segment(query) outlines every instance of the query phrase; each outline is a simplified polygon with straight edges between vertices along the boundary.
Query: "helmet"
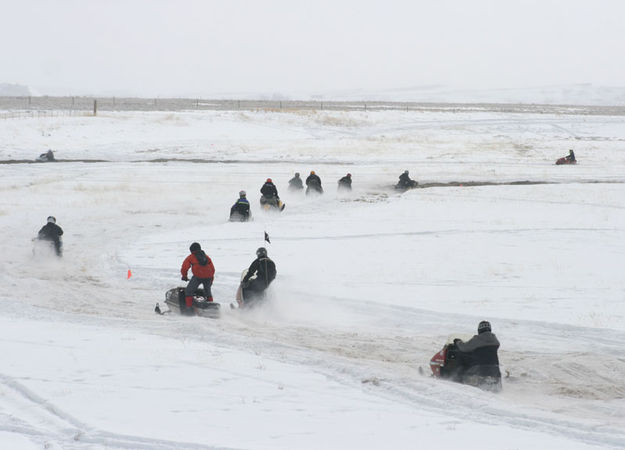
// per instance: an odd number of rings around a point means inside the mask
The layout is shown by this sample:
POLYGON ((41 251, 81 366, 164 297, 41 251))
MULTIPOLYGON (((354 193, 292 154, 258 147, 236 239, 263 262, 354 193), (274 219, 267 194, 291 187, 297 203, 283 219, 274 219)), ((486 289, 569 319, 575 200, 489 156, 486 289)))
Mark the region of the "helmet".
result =
POLYGON ((50 216, 47 218, 47 222, 50 223, 56 223, 56 218, 54 216, 50 216))
POLYGON ((241 190, 239 193, 239 196, 242 197, 246 197, 246 192, 245 190, 241 190))
POLYGON ((351 178, 351 173, 347 173, 346 177, 347 176, 349 178, 351 178))
POLYGON ((315 171, 313 169, 310 173, 310 175, 315 175, 315 171))
POLYGON ((193 242, 189 248, 189 250, 193 253, 201 250, 201 247, 199 243, 195 242, 194 243, 193 242))
POLYGON ((266 182, 272 183, 272 179, 271 178, 267 178, 266 182))
POLYGON ((267 251, 265 247, 261 247, 257 249, 256 254, 258 258, 265 257, 267 257, 267 251))
POLYGON ((295 177, 299 177, 301 175, 299 174, 301 173, 297 172, 295 173, 295 177))
POLYGON ((405 170, 404 172, 405 174, 409 174, 409 170, 405 170))
POLYGON ((487 321, 481 321, 478 326, 478 334, 480 334, 484 332, 491 332, 491 324, 487 321))

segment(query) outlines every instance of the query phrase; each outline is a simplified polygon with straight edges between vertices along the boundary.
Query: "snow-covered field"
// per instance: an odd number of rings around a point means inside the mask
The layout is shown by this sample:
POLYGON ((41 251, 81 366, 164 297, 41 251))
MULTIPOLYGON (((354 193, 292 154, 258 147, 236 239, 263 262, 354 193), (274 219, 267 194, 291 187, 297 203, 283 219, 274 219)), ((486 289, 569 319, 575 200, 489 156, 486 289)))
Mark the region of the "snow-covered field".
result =
POLYGON ((552 449, 625 448, 625 118, 609 116, 406 112, 210 112, 112 113, 98 116, 0 120, 0 232, 2 236, 0 308, 0 447, 16 449, 134 448, 325 449, 552 449), (502 344, 499 356, 506 374, 503 392, 497 395, 428 377, 428 361, 451 333, 473 334, 480 320, 488 319, 502 344), (220 320, 153 314, 167 289, 181 284, 179 269, 192 241, 199 241, 216 264, 214 296, 225 308, 220 320), (279 268, 269 305, 247 314, 226 307, 234 298, 240 272, 252 261, 266 231, 272 239, 267 249, 279 268), (34 252, 31 240, 50 214, 65 231, 63 259, 34 252), (498 182, 500 186, 424 188, 401 194, 390 189, 405 168, 420 182, 498 182), (321 175, 327 193, 317 199, 288 193, 285 186, 295 170, 306 176, 311 169, 321 175), (274 179, 287 206, 282 215, 266 215, 258 209, 259 189, 267 176, 274 179), (247 189, 255 220, 244 224, 227 222, 228 212, 240 189, 247 189), (354 192, 338 196, 335 182, 348 171, 353 174, 354 192), (51 148, 61 162, 30 164, 9 161, 31 159, 51 148), (573 147, 580 162, 576 167, 553 165, 573 147), (517 180, 547 184, 510 185, 517 180))

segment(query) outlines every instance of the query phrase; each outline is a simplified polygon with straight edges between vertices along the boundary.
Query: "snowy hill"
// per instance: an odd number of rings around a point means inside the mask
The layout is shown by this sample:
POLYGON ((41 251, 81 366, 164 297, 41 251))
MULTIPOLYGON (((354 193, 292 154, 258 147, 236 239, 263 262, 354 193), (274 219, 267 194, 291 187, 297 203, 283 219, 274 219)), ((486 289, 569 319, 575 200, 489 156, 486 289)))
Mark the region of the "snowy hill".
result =
POLYGON ((258 111, 104 112, 95 117, 49 116, 0 119, 0 234, 5 237, 0 258, 0 353, 0 444, 10 449, 394 449, 435 448, 472 450, 625 449, 625 278, 621 275, 625 250, 625 123, 619 115, 465 111, 258 111), (501 343, 499 358, 505 375, 500 395, 429 377, 428 361, 452 333, 472 335, 482 319, 489 319, 501 343), (224 306, 220 320, 153 313, 157 301, 163 306, 165 290, 182 285, 180 267, 193 241, 200 242, 216 266, 213 297, 224 306), (249 313, 230 309, 243 270, 249 266, 259 246, 266 246, 278 272, 267 305, 249 313), (31 240, 51 214, 64 230, 64 257, 59 259, 31 240), (325 194, 314 198, 285 189, 295 170, 305 175, 313 169, 322 178, 325 194), (279 215, 265 214, 259 207, 259 190, 266 177, 272 177, 287 208, 279 215), (255 221, 230 224, 227 213, 242 189, 247 190, 255 221), (402 194, 391 188, 405 168, 423 187, 402 194), (573 147, 580 162, 575 166, 555 166, 554 161, 573 147), (351 172, 354 189, 349 194, 337 192, 337 179, 351 172), (59 161, 36 164, 33 159, 50 147, 59 161))
POLYGON ((364 100, 456 103, 523 103, 546 104, 587 105, 616 106, 625 105, 625 87, 596 86, 591 84, 580 84, 565 86, 551 86, 520 88, 462 89, 440 86, 426 86, 409 88, 391 89, 376 91, 338 91, 315 95, 311 98, 349 101, 364 100))

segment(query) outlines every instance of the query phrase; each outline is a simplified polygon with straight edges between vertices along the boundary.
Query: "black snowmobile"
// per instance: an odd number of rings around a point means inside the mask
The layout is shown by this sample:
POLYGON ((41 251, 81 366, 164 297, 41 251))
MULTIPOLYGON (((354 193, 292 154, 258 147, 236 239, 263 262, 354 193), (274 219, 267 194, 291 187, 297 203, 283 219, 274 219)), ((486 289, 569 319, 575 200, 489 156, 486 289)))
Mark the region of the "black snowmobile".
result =
POLYGON ((46 153, 43 153, 34 161, 39 162, 51 162, 56 161, 53 152, 49 149, 46 153))
MULTIPOLYGON (((185 296, 185 287, 176 287, 167 291, 165 295, 165 302, 171 311, 184 315, 195 315, 212 318, 219 318, 221 305, 219 303, 207 301, 203 289, 198 289, 193 298, 193 305, 191 309, 186 307, 185 296)), ((155 310, 156 313, 163 314, 158 303, 157 304, 155 310)))
POLYGON ((394 184, 394 189, 403 192, 418 187, 418 182, 415 180, 411 180, 407 183, 398 182, 395 186, 394 184))

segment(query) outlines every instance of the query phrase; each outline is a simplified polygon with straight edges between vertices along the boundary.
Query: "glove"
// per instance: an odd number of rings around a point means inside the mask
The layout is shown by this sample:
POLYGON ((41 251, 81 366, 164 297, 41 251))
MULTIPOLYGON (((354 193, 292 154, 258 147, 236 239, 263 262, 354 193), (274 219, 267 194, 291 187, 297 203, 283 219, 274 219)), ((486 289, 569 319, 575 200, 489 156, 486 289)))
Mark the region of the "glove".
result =
POLYGON ((189 281, 188 277, 186 276, 182 276, 181 279, 183 281, 189 281))

